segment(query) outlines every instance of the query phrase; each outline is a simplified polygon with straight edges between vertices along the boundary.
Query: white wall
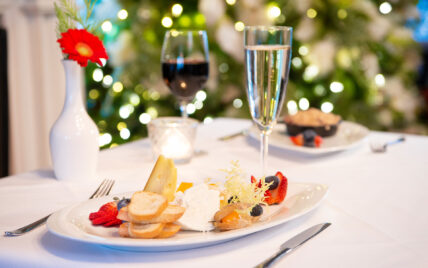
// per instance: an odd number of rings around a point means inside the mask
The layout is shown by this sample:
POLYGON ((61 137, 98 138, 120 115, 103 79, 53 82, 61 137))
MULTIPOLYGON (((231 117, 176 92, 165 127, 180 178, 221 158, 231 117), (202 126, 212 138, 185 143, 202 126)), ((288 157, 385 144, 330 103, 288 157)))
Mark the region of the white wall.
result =
POLYGON ((10 131, 10 174, 18 173, 51 166, 49 150, 49 130, 59 114, 63 105, 65 92, 64 72, 61 63, 62 56, 56 38, 55 29, 56 21, 53 8, 53 0, 0 0, 0 13, 2 17, 2 23, 6 28, 8 35, 8 63, 10 131))

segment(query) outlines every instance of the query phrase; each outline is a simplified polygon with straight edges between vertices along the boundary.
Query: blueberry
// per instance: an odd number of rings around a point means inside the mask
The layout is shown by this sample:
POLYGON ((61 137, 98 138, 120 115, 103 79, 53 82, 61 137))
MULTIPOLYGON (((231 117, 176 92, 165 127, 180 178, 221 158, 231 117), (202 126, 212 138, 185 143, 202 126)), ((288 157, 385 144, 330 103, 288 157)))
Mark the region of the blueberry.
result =
POLYGON ((255 205, 252 209, 250 213, 250 215, 254 217, 262 215, 263 211, 263 209, 261 205, 259 204, 257 205, 255 205))
POLYGON ((310 129, 306 129, 303 133, 303 145, 306 147, 315 147, 315 138, 317 135, 317 134, 314 130, 310 129))
POLYGON ((304 143, 309 143, 314 142, 315 138, 317 135, 317 134, 314 130, 310 129, 306 129, 303 133, 303 137, 304 143))
POLYGON ((279 184, 279 178, 275 176, 269 176, 265 178, 265 182, 267 183, 271 183, 269 187, 269 190, 273 190, 277 188, 279 184))
POLYGON ((118 202, 117 207, 118 211, 122 208, 126 206, 130 203, 130 199, 128 198, 124 198, 122 199, 118 202))

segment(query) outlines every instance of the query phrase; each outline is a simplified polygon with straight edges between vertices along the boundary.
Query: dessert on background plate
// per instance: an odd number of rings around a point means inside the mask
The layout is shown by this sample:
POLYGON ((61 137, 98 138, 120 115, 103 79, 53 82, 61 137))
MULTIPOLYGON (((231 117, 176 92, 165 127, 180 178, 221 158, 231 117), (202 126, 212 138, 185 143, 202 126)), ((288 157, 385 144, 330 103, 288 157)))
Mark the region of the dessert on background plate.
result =
POLYGON ((289 115, 285 116, 284 121, 286 125, 287 129, 287 133, 291 136, 295 136, 303 132, 308 129, 312 130, 318 135, 322 137, 328 137, 334 135, 337 131, 339 125, 341 121, 341 117, 332 113, 325 113, 318 109, 314 108, 311 108, 305 111, 300 111, 293 115, 289 115))

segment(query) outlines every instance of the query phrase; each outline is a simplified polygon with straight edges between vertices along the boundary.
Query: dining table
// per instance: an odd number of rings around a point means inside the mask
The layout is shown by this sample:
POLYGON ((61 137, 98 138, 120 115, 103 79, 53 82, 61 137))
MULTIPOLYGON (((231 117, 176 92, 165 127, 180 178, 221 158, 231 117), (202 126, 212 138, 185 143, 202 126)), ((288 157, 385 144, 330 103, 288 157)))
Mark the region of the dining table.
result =
MULTIPOLYGON (((190 249, 155 252, 144 251, 140 252, 121 250, 58 236, 43 225, 23 235, 14 237, 0 237, 0 267, 238 267, 253 267, 262 262, 276 252, 282 243, 304 230, 316 224, 328 222, 332 225, 290 254, 274 263, 275 267, 428 267, 428 137, 408 134, 405 142, 391 146, 383 153, 373 153, 369 145, 373 139, 387 141, 400 137, 400 133, 371 131, 368 135, 356 145, 342 150, 323 154, 308 154, 277 146, 270 146, 269 151, 267 173, 272 174, 280 170, 288 179, 289 183, 316 183, 328 186, 328 193, 317 207, 299 217, 276 226, 225 242, 190 249)), ((150 140, 145 138, 100 151, 97 178, 89 181, 56 181, 52 168, 41 169, 0 179, 0 230, 2 234, 6 231, 15 229, 66 207, 86 200, 104 178, 115 179, 115 184, 110 194, 118 195, 143 189, 156 160, 152 153, 150 140)), ((221 170, 229 167, 232 161, 237 161, 244 172, 249 176, 260 173, 259 141, 252 136, 242 135, 223 141, 218 138, 250 128, 252 124, 248 119, 217 118, 209 123, 199 123, 195 144, 195 154, 189 163, 177 164, 178 182, 202 182, 209 178, 225 178, 221 170)))

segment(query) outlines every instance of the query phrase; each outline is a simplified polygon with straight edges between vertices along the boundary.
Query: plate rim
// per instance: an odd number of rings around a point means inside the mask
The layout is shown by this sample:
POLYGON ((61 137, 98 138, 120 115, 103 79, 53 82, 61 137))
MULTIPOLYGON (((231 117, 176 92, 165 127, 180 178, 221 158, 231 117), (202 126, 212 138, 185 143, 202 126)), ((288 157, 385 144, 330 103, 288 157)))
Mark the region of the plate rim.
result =
POLYGON ((64 227, 58 228, 60 222, 62 222, 62 217, 64 217, 74 209, 86 203, 96 201, 101 202, 101 200, 129 193, 124 193, 111 195, 97 199, 93 199, 75 203, 52 214, 47 221, 47 227, 48 231, 57 236, 70 240, 103 246, 116 249, 132 251, 140 251, 153 252, 170 251, 195 248, 217 244, 242 237, 274 227, 295 219, 304 215, 317 208, 326 197, 329 191, 329 186, 325 184, 308 182, 290 182, 289 184, 308 186, 314 187, 319 186, 323 188, 324 192, 322 196, 317 200, 315 204, 302 210, 288 218, 268 221, 263 224, 254 225, 249 227, 235 230, 231 233, 227 232, 221 232, 219 237, 210 237, 210 239, 203 239, 204 232, 200 232, 201 236, 197 241, 190 240, 172 240, 164 239, 160 240, 146 239, 136 239, 116 237, 108 238, 87 233, 79 229, 80 235, 74 234, 70 231, 64 230, 64 227))
MULTIPOLYGON (((311 155, 319 155, 349 150, 362 144, 366 140, 370 133, 370 129, 358 123, 350 121, 344 120, 340 123, 343 124, 349 124, 353 125, 362 129, 365 133, 361 138, 347 145, 340 145, 332 147, 322 148, 314 148, 284 144, 281 145, 270 143, 269 142, 269 146, 293 152, 306 154, 311 155)), ((248 138, 249 137, 254 140, 258 141, 260 140, 258 130, 254 124, 249 128, 248 134, 248 138)), ((274 127, 273 132, 279 132, 279 130, 274 127)), ((269 140, 271 141, 271 136, 269 136, 269 140)), ((340 124, 339 126, 338 131, 340 131, 340 124)), ((282 135, 282 133, 278 133, 282 135)))

